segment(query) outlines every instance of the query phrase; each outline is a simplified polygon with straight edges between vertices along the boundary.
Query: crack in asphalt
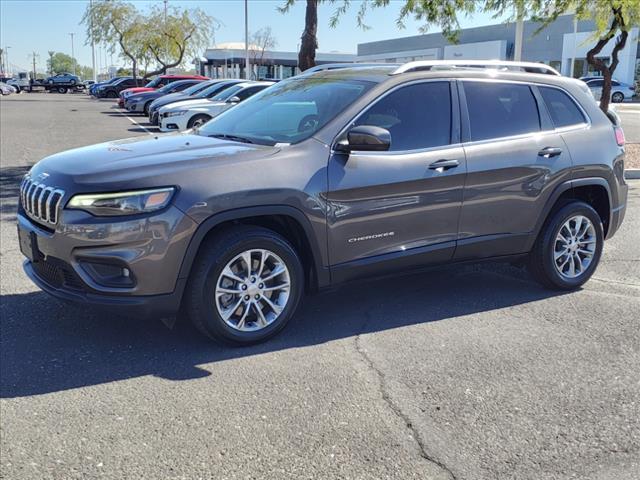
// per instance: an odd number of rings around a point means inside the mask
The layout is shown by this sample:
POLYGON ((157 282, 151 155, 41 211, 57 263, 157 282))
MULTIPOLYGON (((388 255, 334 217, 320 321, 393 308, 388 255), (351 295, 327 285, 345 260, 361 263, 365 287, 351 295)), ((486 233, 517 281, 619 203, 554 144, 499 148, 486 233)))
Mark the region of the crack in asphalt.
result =
POLYGON ((356 351, 362 358, 364 362, 376 375, 378 379, 379 386, 383 400, 394 414, 404 423, 416 445, 419 453, 422 458, 438 467, 445 472, 453 480, 457 480, 456 475, 451 471, 449 467, 439 460, 433 457, 427 452, 427 448, 418 431, 409 417, 392 399, 387 389, 386 375, 375 364, 361 344, 361 336, 370 320, 371 316, 369 311, 364 311, 365 320, 354 339, 354 343, 356 351))

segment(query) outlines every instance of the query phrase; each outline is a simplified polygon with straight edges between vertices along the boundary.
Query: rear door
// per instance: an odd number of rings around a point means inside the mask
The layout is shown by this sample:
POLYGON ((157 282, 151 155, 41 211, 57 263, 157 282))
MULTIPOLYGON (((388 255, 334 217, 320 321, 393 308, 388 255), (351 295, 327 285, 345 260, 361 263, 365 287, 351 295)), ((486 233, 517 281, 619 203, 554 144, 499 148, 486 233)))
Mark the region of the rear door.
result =
POLYGON ((361 125, 371 125, 385 128, 392 134, 390 151, 382 152, 354 151, 350 153, 332 152, 329 162, 328 216, 330 261, 335 279, 341 280, 341 266, 345 275, 357 275, 354 265, 375 265, 376 272, 381 272, 381 265, 386 265, 389 270, 400 268, 408 261, 411 267, 450 259, 454 251, 465 173, 465 158, 459 139, 459 114, 455 84, 446 80, 416 82, 397 87, 380 98, 366 109, 345 129, 361 125), (447 167, 438 167, 438 162, 447 162, 447 167))
POLYGON ((539 216, 555 185, 569 178, 571 157, 561 135, 555 131, 537 87, 525 83, 478 80, 465 80, 460 82, 462 98, 466 99, 462 108, 464 149, 467 161, 467 175, 460 221, 460 231, 455 259, 476 258, 522 253, 528 249, 529 241, 539 216))

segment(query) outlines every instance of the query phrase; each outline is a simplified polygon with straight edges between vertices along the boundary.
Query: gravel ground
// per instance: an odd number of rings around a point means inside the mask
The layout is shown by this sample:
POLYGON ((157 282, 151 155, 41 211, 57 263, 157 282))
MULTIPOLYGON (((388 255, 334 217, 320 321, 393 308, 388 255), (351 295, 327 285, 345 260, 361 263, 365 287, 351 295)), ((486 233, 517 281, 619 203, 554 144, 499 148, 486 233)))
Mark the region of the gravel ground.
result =
POLYGON ((640 169, 640 144, 636 143, 637 144, 627 144, 625 147, 626 151, 625 160, 625 169, 640 169))

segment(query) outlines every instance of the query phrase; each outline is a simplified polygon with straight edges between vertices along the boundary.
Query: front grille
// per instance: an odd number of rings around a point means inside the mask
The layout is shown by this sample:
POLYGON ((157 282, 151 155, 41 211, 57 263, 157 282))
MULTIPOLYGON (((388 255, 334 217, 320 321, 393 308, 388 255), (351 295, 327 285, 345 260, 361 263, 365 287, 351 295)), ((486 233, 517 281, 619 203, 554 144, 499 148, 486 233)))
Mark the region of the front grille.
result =
POLYGON ((25 176, 20 187, 20 201, 23 208, 28 215, 35 220, 43 223, 53 225, 57 224, 62 201, 65 192, 63 190, 43 184, 34 182, 29 176, 25 176))
POLYGON ((77 275, 69 265, 61 260, 51 257, 46 258, 32 263, 33 269, 38 276, 47 283, 55 288, 60 288, 65 287, 74 290, 83 290, 83 283, 77 275))

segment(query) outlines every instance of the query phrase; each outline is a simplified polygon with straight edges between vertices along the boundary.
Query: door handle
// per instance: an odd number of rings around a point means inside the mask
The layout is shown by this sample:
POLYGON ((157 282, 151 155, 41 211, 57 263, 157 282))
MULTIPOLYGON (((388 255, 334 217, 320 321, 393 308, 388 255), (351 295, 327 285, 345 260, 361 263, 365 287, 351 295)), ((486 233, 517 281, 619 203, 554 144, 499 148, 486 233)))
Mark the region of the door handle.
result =
POLYGON ((444 171, 459 166, 459 161, 454 159, 440 159, 430 164, 428 168, 432 170, 444 171))
POLYGON ((547 147, 545 148, 544 148, 538 152, 538 156, 540 156, 548 159, 554 157, 558 156, 562 153, 562 149, 557 147, 547 147))

